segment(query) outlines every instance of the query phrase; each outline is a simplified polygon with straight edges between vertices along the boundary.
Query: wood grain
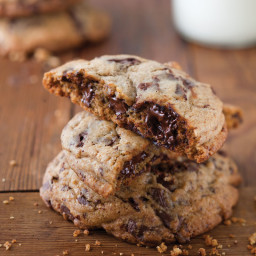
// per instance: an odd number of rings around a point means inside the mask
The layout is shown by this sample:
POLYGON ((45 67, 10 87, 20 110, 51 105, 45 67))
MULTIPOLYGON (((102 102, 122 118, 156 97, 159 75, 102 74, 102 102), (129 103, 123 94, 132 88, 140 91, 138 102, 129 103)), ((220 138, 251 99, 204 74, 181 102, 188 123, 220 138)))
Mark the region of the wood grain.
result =
MULTIPOLYGON (((15 238, 17 241, 8 252, 2 246, 0 249, 0 256, 6 256, 17 255, 21 256, 38 255, 50 256, 57 255, 62 255, 63 250, 68 250, 70 255, 101 255, 101 251, 106 255, 120 255, 121 252, 125 256, 130 256, 133 252, 135 256, 142 255, 159 255, 155 248, 146 248, 128 244, 120 241, 100 230, 91 232, 90 236, 81 235, 76 238, 72 235, 75 228, 71 222, 67 222, 58 214, 43 205, 38 193, 22 193, 0 193, 0 203, 13 195, 15 201, 11 201, 8 205, 1 205, 0 218, 1 227, 0 238, 0 245, 15 238), (89 252, 84 252, 85 244, 90 244, 93 249, 89 252), (102 246, 94 246, 96 240, 101 242, 102 246), (38 202, 38 206, 33 205, 38 202), (40 215, 37 211, 42 211, 40 215), (15 219, 10 219, 11 215, 15 219)), ((241 199, 238 206, 235 209, 234 216, 246 219, 246 225, 234 224, 230 226, 226 226, 222 224, 208 233, 214 238, 218 240, 219 244, 223 244, 223 249, 218 251, 234 256, 242 256, 251 255, 247 249, 248 236, 256 231, 256 202, 252 199, 256 194, 256 189, 248 188, 243 188, 241 191, 241 199), (235 235, 235 238, 229 238, 229 234, 235 235), (238 244, 233 244, 236 239, 238 244), (230 249, 227 245, 231 245, 230 249)), ((205 247, 208 252, 212 249, 204 244, 204 238, 201 235, 190 242, 193 248, 190 252, 190 255, 197 255, 197 250, 201 247, 205 247)), ((169 246, 167 253, 161 255, 168 255, 173 246, 169 246)))

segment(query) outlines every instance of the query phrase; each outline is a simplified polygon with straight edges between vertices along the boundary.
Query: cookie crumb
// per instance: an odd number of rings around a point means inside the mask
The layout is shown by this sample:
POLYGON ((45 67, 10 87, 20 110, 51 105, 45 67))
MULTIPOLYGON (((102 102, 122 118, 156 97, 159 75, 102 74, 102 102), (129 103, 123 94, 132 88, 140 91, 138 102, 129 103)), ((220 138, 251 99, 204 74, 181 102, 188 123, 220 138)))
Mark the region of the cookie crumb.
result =
POLYGON ((104 251, 101 251, 101 254, 104 254, 104 251))
POLYGON ((173 256, 178 256, 182 254, 182 250, 181 249, 177 247, 173 247, 173 249, 174 250, 170 251, 170 255, 173 256))
POLYGON ((14 197, 10 196, 9 199, 9 201, 14 201, 14 197))
POLYGON ((234 240, 234 244, 238 244, 238 241, 236 240, 234 240))
POLYGON ((97 240, 96 239, 95 244, 96 246, 100 246, 101 244, 101 242, 97 240))
POLYGON ((8 241, 7 240, 4 244, 5 249, 8 250, 11 248, 12 244, 8 241))
POLYGON ((206 250, 203 248, 199 248, 198 253, 199 256, 206 256, 206 250))
POLYGON ((0 244, 0 248, 4 245, 0 244))
POLYGON ((223 245, 218 245, 217 247, 218 249, 222 249, 223 247, 223 245))
POLYGON ((20 243, 17 245, 21 246, 23 244, 20 243))
POLYGON ((210 254, 211 255, 215 255, 219 256, 220 255, 217 249, 216 248, 212 248, 210 254))
POLYGON ((85 251, 90 251, 90 244, 86 244, 85 247, 85 251))
POLYGON ((230 219, 224 221, 224 225, 230 226, 232 223, 230 219))
POLYGON ((37 204, 36 202, 32 205, 37 206, 38 206, 38 202, 37 204))
POLYGON ((17 242, 16 239, 13 239, 11 242, 12 244, 17 242))
POLYGON ((185 249, 182 250, 182 255, 184 256, 188 256, 189 255, 189 251, 185 249))
POLYGON ((132 252, 131 256, 135 256, 132 252))
POLYGON ((50 226, 53 222, 51 221, 49 221, 50 226))
POLYGON ((252 233, 254 234, 250 235, 249 240, 250 245, 254 245, 256 242, 256 233, 252 233))
POLYGON ((63 255, 69 255, 69 251, 68 250, 64 250, 63 253, 63 255))
POLYGON ((2 179, 3 184, 6 180, 5 178, 2 178, 2 179))
POLYGON ((230 239, 231 238, 234 238, 236 236, 233 234, 229 234, 230 239))
POLYGON ((8 200, 4 200, 3 203, 5 204, 9 204, 9 201, 8 200))
POLYGON ((232 217, 231 220, 233 223, 238 223, 242 225, 245 225, 246 221, 245 219, 236 217, 232 217))
POLYGON ((218 242, 217 239, 213 239, 210 235, 206 235, 204 236, 205 240, 205 244, 208 246, 210 246, 214 247, 218 246, 218 242))
POLYGON ((14 219, 14 216, 10 216, 10 219, 14 219))
POLYGON ((162 243, 158 246, 156 247, 158 252, 160 253, 164 253, 167 249, 167 247, 164 242, 162 243))
POLYGON ((125 255, 123 253, 119 253, 120 256, 125 255))
POLYGON ((39 209, 38 214, 41 214, 43 212, 40 210, 39 209))
POLYGON ((192 245, 188 245, 187 248, 191 250, 193 248, 192 245))
POLYGON ((9 163, 9 165, 13 167, 16 166, 17 166, 17 164, 16 160, 11 160, 9 163))
POLYGON ((232 246, 229 244, 226 246, 229 248, 232 246))
POLYGON ((81 233, 81 231, 79 230, 75 230, 73 233, 73 237, 78 237, 81 233))
POLYGON ((89 235, 89 230, 84 230, 83 234, 84 232, 84 235, 89 235))
POLYGON ((222 255, 226 255, 226 253, 224 252, 222 252, 222 255))

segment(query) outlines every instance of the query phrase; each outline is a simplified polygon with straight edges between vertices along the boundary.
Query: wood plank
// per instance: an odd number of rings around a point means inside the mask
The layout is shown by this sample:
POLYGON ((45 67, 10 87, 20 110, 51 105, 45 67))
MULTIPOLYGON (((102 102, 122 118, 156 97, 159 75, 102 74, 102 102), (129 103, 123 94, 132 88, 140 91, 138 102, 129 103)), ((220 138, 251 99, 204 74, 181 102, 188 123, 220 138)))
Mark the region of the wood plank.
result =
POLYGON ((0 191, 7 190, 38 189, 41 182, 43 172, 48 162, 60 149, 59 137, 61 130, 70 117, 70 109, 71 103, 63 99, 59 98, 50 97, 41 84, 43 71, 41 66, 33 61, 29 61, 23 64, 19 63, 12 63, 7 60, 0 60, 1 71, 0 80, 1 93, 0 98, 0 139, 1 143, 0 152, 0 191), (17 166, 13 167, 8 162, 13 159, 17 162, 17 166), (4 177, 5 182, 1 182, 4 177))
MULTIPOLYGON (((15 238, 17 241, 8 252, 2 246, 0 249, 0 255, 3 256, 20 255, 18 256, 41 255, 47 256, 62 255, 63 250, 68 250, 70 255, 101 255, 101 251, 104 251, 104 255, 120 255, 121 252, 124 255, 131 255, 133 252, 135 256, 140 255, 159 255, 155 248, 149 248, 139 247, 126 243, 120 241, 100 230, 91 232, 90 236, 81 235, 76 238, 72 236, 74 230, 76 229, 71 222, 65 221, 62 217, 45 206, 39 197, 39 193, 32 193, 24 192, 22 193, 0 193, 0 201, 1 205, 0 218, 1 227, 0 238, 0 245, 15 238), (2 201, 8 199, 11 195, 15 199, 7 205, 2 204, 2 201), (84 252, 85 244, 90 244, 93 249, 89 252, 84 252), (102 246, 94 246, 96 240, 101 242, 102 246), (38 202, 38 206, 33 205, 38 202), (10 219, 11 215, 15 219, 10 219), (43 213, 38 213, 39 210, 43 213)), ((251 255, 247 249, 248 237, 251 233, 256 232, 256 202, 252 199, 256 194, 256 188, 243 188, 241 191, 241 199, 238 206, 235 209, 234 216, 243 218, 247 221, 245 227, 238 224, 233 224, 230 226, 220 225, 209 233, 214 238, 218 240, 219 244, 223 244, 223 249, 218 251, 234 256, 251 255), (234 234, 236 238, 228 238, 229 234, 234 234), (233 244, 236 239, 239 244, 233 244), (230 249, 227 245, 231 245, 230 249)), ((197 250, 201 247, 205 247, 209 253, 211 248, 205 246, 203 237, 199 236, 190 242, 193 248, 188 255, 197 255, 197 250)), ((167 253, 161 255, 168 255, 173 246, 169 246, 167 253)))

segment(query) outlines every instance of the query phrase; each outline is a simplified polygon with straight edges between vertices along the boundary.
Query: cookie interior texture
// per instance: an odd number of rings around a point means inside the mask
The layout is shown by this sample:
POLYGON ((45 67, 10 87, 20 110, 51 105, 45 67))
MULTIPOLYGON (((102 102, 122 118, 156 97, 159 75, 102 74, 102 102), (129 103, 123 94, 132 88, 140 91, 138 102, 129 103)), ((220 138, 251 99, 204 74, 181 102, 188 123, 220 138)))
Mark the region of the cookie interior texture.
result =
POLYGON ((210 85, 198 82, 179 69, 173 68, 166 64, 161 64, 155 61, 147 60, 136 56, 124 55, 116 55, 112 56, 103 56, 90 61, 80 60, 70 62, 45 74, 43 82, 45 87, 53 94, 69 97, 71 101, 78 104, 86 110, 102 118, 109 120, 144 137, 152 140, 156 145, 163 146, 172 151, 184 154, 189 158, 201 162, 206 160, 220 148, 226 139, 227 133, 222 103, 213 91, 210 85))
POLYGON ((49 164, 44 177, 43 185, 40 191, 41 196, 47 205, 63 215, 65 219, 73 221, 76 226, 89 229, 102 228, 116 237, 128 242, 154 246, 164 242, 168 244, 176 241, 182 243, 187 241, 191 238, 213 228, 223 220, 229 218, 232 212, 232 207, 236 204, 238 197, 238 190, 234 187, 239 184, 241 179, 237 171, 236 165, 224 154, 216 154, 204 163, 198 164, 189 160, 181 159, 174 160, 167 165, 163 164, 156 167, 149 173, 145 173, 128 186, 123 186, 116 194, 105 198, 96 193, 83 183, 66 163, 65 155, 63 151, 49 164))

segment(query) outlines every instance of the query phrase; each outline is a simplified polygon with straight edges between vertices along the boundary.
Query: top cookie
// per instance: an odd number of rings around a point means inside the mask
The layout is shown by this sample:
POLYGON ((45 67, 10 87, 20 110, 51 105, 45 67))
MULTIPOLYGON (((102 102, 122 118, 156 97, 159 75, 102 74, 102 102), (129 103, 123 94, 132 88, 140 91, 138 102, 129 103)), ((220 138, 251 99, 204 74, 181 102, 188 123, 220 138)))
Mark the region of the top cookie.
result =
POLYGON ((126 55, 115 55, 113 56, 103 56, 90 61, 78 60, 70 62, 45 74, 43 81, 45 87, 52 93, 62 96, 70 97, 72 102, 79 104, 83 108, 104 119, 111 120, 120 126, 133 131, 142 136, 151 139, 155 144, 164 146, 172 151, 185 155, 190 159, 201 162, 207 159, 219 149, 225 141, 227 133, 223 112, 223 104, 213 91, 210 85, 198 82, 179 69, 173 68, 168 64, 162 64, 158 62, 144 59, 136 56, 126 55))
POLYGON ((71 6, 82 1, 83 0, 0 0, 0 16, 13 18, 27 16, 35 14, 44 13, 54 12, 68 9, 71 6))

